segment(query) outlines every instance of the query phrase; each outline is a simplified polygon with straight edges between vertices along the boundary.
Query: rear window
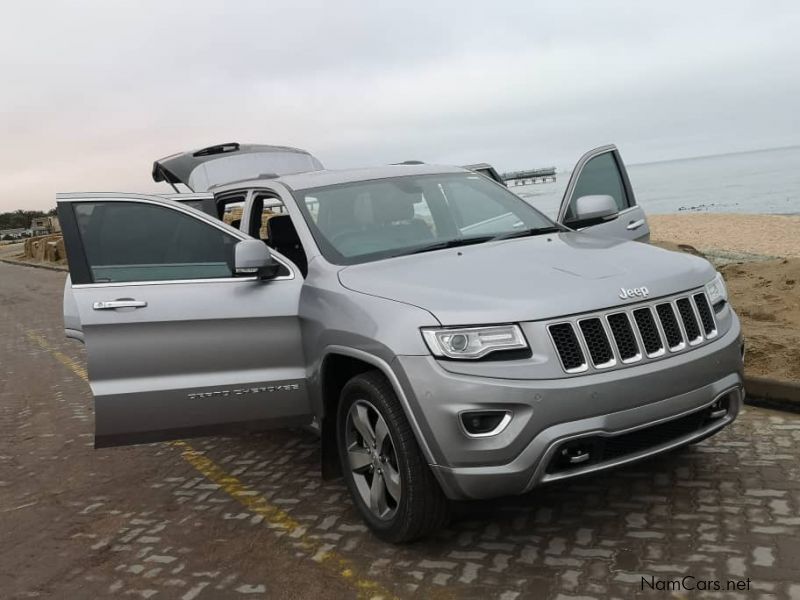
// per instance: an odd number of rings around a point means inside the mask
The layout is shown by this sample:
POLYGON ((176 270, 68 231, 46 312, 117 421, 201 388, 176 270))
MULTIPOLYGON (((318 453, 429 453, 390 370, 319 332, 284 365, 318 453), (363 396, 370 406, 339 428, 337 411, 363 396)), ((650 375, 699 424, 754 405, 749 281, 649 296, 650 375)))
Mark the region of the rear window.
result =
POLYGON ((256 152, 258 153, 235 154, 204 162, 196 167, 189 176, 188 185, 194 191, 206 191, 214 186, 241 180, 254 179, 266 174, 286 175, 323 169, 322 164, 314 157, 309 154, 298 152, 256 152))

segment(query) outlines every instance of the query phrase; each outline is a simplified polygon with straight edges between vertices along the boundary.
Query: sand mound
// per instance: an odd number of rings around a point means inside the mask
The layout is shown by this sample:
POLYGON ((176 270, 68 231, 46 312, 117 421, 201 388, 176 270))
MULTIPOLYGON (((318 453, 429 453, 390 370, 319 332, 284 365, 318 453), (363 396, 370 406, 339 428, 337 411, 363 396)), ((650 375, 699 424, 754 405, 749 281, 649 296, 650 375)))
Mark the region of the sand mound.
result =
POLYGON ((790 258, 727 265, 720 268, 728 285, 731 301, 742 321, 746 340, 747 353, 745 363, 748 374, 800 381, 800 258, 790 258))
POLYGON ((702 251, 711 249, 737 253, 754 254, 775 257, 800 257, 800 216, 764 215, 710 213, 702 214, 654 215, 648 217, 652 241, 665 241, 690 245, 702 251))

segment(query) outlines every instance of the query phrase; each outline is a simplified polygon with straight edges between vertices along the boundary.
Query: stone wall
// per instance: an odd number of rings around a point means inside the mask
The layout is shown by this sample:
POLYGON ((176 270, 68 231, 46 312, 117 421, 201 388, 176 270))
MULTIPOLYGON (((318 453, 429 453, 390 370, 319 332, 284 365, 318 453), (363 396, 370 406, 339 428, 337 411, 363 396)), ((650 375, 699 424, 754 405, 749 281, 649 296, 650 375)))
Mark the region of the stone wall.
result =
POLYGON ((41 236, 25 240, 23 256, 24 260, 31 260, 61 264, 66 264, 66 255, 63 238, 60 234, 41 236))

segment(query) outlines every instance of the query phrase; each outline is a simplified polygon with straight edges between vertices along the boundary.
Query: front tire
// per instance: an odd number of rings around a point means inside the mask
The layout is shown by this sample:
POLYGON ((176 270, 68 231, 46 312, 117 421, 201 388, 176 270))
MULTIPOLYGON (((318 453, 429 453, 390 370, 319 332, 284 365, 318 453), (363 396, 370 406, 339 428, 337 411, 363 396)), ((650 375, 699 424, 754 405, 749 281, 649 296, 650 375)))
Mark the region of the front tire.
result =
POLYGON ((392 388, 382 374, 375 370, 353 377, 342 390, 337 416, 337 442, 344 478, 358 511, 374 534, 383 540, 394 543, 409 542, 427 535, 443 526, 448 519, 448 503, 419 448, 411 428, 392 388))

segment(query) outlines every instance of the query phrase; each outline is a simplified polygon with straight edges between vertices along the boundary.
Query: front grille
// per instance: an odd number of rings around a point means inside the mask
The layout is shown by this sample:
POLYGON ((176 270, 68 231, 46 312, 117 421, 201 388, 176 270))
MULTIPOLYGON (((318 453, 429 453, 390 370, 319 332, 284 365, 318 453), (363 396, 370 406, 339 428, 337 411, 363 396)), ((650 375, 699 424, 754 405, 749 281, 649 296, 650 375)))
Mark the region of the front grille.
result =
POLYGON ((643 360, 643 354, 650 360, 664 355, 666 347, 672 352, 679 352, 687 348, 687 343, 694 346, 711 339, 717 335, 716 323, 708 301, 704 293, 697 293, 652 304, 634 306, 625 310, 603 314, 582 316, 547 326, 564 370, 571 374, 589 370, 588 357, 594 369, 603 369, 615 366, 619 363, 630 364, 643 360))
POLYGON ((706 296, 702 293, 698 293, 693 296, 702 324, 704 332, 708 337, 716 333, 716 328, 713 316, 706 296))
POLYGON ((678 324, 672 305, 668 303, 656 305, 656 310, 658 314, 668 345, 670 349, 678 349, 684 344, 683 335, 678 324))
POLYGON ((586 368, 586 361, 582 350, 575 333, 573 327, 570 323, 563 323, 550 326, 549 331, 563 366, 567 373, 586 368))
POLYGON ((641 338, 648 356, 654 356, 658 355, 664 351, 664 346, 652 312, 650 307, 638 309, 633 311, 633 313, 641 338))
POLYGON ((595 366, 605 365, 614 361, 614 355, 605 331, 599 318, 593 318, 579 321, 579 325, 585 341, 588 351, 595 366))
POLYGON ((616 313, 608 316, 608 321, 611 332, 616 344, 619 355, 623 362, 637 359, 640 355, 637 342, 627 314, 625 313, 616 313))

